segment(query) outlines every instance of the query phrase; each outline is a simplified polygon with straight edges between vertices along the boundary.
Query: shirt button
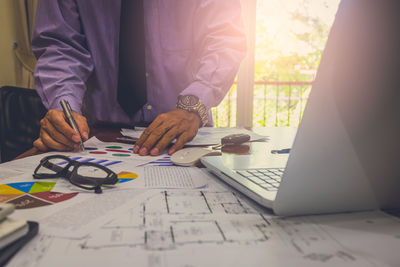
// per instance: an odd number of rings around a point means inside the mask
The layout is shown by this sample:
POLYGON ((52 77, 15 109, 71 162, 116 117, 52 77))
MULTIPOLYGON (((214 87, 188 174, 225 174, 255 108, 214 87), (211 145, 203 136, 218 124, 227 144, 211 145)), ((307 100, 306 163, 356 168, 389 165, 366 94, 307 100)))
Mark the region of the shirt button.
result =
POLYGON ((151 110, 152 108, 151 104, 150 106, 149 104, 147 107, 148 110, 151 110))
POLYGON ((145 76, 147 79, 149 75, 146 71, 145 76))

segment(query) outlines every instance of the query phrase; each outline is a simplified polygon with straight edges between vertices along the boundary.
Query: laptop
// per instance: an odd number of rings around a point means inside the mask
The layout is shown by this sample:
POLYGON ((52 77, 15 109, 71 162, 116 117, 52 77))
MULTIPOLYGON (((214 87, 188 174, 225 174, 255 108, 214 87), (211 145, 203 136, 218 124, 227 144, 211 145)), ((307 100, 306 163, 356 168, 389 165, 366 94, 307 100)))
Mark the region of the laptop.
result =
POLYGON ((282 159, 281 155, 272 156, 258 168, 248 168, 245 163, 258 161, 251 155, 237 155, 228 162, 224 162, 224 156, 212 156, 201 158, 202 163, 221 179, 265 207, 271 208, 275 214, 288 216, 400 208, 400 111, 400 33, 396 27, 400 24, 400 17, 393 5, 399 5, 394 1, 368 1, 368 5, 362 0, 356 1, 342 1, 331 30, 303 117, 292 146, 290 153, 286 159, 282 159))

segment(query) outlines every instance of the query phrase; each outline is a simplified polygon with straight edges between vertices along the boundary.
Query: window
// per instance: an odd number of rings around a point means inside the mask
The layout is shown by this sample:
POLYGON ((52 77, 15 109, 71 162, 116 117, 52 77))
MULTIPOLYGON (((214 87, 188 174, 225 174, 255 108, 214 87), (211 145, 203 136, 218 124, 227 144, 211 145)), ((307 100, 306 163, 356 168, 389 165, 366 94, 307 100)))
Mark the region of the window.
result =
POLYGON ((242 64, 236 81, 227 95, 218 107, 213 109, 214 124, 221 127, 226 126, 286 126, 297 127, 300 122, 304 108, 307 102, 311 87, 330 28, 333 22, 340 0, 242 0, 243 17, 245 21, 249 47, 248 56, 242 64))

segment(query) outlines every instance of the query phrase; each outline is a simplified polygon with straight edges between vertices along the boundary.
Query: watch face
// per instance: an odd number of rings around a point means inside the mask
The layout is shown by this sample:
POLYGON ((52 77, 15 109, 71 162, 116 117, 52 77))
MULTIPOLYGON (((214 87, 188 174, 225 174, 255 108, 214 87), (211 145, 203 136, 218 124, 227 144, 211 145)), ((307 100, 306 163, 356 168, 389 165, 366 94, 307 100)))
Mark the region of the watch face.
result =
POLYGON ((197 97, 193 95, 182 95, 180 99, 181 103, 188 106, 192 106, 196 105, 199 101, 198 97, 197 97))

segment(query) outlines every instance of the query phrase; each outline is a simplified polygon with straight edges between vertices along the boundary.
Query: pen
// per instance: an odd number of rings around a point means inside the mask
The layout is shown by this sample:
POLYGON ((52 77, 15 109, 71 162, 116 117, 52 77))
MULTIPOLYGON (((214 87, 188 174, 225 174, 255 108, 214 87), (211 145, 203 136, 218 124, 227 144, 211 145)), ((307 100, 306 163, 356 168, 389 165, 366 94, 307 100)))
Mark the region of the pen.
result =
POLYGON ((64 113, 70 126, 74 129, 74 131, 78 133, 81 139, 80 143, 80 147, 83 152, 85 149, 83 143, 81 134, 73 117, 71 108, 67 100, 61 100, 60 103, 62 107, 64 113))
POLYGON ((275 150, 271 150, 271 153, 274 154, 285 154, 290 153, 291 148, 290 150, 290 148, 286 148, 286 149, 275 150))

